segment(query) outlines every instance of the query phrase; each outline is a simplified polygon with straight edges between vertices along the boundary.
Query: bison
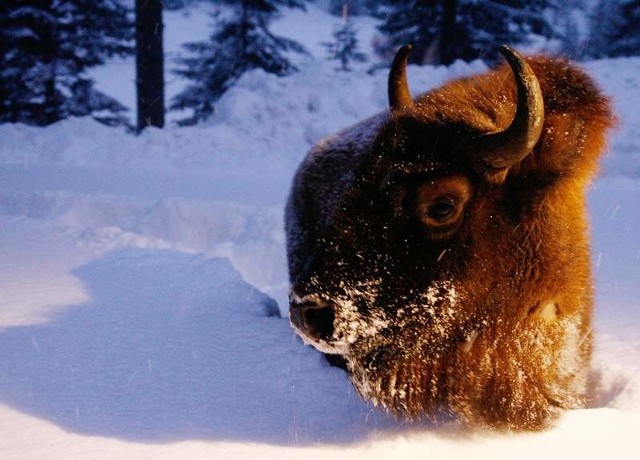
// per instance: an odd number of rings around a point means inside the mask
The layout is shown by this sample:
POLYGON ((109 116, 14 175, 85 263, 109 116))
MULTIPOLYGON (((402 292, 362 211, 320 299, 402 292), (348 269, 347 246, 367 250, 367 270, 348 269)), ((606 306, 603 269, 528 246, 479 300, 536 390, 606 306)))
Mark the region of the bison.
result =
POLYGON ((413 99, 405 75, 410 45, 400 48, 390 69, 388 88, 390 109, 325 139, 309 152, 295 175, 286 209, 287 252, 290 277, 290 322, 302 339, 327 355, 340 355, 359 395, 403 418, 440 420, 444 413, 471 425, 510 430, 538 430, 549 426, 563 409, 581 407, 586 403, 592 340, 593 295, 585 190, 594 174, 613 118, 607 100, 583 71, 563 59, 540 56, 525 58, 509 47, 500 48, 508 63, 484 74, 457 80, 413 99))

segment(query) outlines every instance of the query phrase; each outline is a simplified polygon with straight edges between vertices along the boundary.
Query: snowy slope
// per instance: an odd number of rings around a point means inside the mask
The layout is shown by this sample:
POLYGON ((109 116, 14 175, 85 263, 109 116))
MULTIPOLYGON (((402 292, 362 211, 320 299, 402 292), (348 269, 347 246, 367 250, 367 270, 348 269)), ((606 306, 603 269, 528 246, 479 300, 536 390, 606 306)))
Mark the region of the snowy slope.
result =
MULTIPOLYGON (((203 126, 146 131, 138 138, 81 118, 42 128, 0 124, 0 433, 0 458, 38 459, 97 458, 398 458, 530 458, 571 456, 637 459, 640 410, 640 118, 637 112, 640 58, 590 62, 586 67, 613 99, 620 118, 603 169, 590 194, 597 296, 596 346, 590 408, 567 413, 556 428, 543 433, 519 435, 499 434, 463 429, 454 424, 402 424, 358 399, 342 371, 329 367, 317 353, 301 344, 277 310, 286 315, 286 279, 282 209, 292 173, 308 147, 321 137, 386 107, 385 72, 369 75, 365 64, 350 74, 336 74, 317 43, 328 39, 336 19, 310 6, 309 12, 291 12, 275 26, 303 41, 312 55, 300 58, 300 73, 280 79, 257 72, 246 75, 218 104, 216 116, 203 126)), ((200 6, 167 15, 168 51, 179 53, 178 42, 206 37, 208 18, 200 6)), ((484 70, 482 63, 456 64, 449 68, 410 68, 413 91, 423 91, 450 78, 484 70)), ((98 71, 102 89, 129 101, 133 94, 127 62, 119 61, 98 71)), ((372 20, 359 21, 363 37, 372 35, 372 20)), ((185 82, 173 81, 174 90, 185 82)))

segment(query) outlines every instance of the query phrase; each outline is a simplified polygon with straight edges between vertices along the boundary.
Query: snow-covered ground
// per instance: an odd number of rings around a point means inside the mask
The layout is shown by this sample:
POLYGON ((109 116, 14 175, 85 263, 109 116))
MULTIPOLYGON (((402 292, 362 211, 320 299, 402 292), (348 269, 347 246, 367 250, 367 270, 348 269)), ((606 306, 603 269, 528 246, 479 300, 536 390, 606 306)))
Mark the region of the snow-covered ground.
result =
MULTIPOLYGON (((43 129, 17 125, 0 125, 0 435, 0 458, 36 459, 99 458, 438 458, 530 458, 570 456, 586 458, 637 458, 640 445, 640 118, 638 114, 640 58, 591 62, 585 66, 612 98, 620 119, 602 173, 590 193, 597 300, 596 347, 589 409, 568 412, 554 429, 536 434, 500 434, 464 429, 450 422, 440 426, 400 423, 359 399, 342 371, 328 366, 320 355, 295 338, 286 319, 286 279, 282 210, 292 173, 308 147, 321 137, 386 107, 385 73, 367 74, 368 65, 359 65, 352 74, 335 73, 318 42, 329 40, 336 19, 310 6, 308 12, 293 11, 275 25, 303 42, 312 55, 299 58, 300 73, 282 79, 256 72, 246 75, 219 103, 213 120, 192 128, 147 129, 139 138, 85 119, 68 120, 43 129)), ((167 50, 176 55, 179 42, 205 38, 209 19, 201 6, 167 14, 167 50)), ((133 97, 131 62, 117 61, 95 73, 101 88, 127 102, 133 97)), ((447 79, 485 69, 482 63, 456 64, 449 68, 410 68, 410 78, 415 92, 436 86, 447 79)), ((363 37, 372 37, 372 19, 357 19, 363 37)), ((185 83, 173 79, 173 93, 185 83)))

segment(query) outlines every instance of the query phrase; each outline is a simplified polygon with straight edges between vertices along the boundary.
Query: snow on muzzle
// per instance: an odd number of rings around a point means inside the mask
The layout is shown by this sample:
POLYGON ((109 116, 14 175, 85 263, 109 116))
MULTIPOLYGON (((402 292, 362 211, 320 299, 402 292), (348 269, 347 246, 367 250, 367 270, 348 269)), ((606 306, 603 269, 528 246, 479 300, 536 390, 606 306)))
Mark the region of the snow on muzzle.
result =
POLYGON ((347 355, 355 342, 375 335, 382 329, 388 326, 388 322, 381 313, 364 315, 359 312, 352 299, 341 297, 330 301, 315 295, 298 296, 293 290, 290 295, 290 323, 306 344, 311 345, 323 353, 347 355))

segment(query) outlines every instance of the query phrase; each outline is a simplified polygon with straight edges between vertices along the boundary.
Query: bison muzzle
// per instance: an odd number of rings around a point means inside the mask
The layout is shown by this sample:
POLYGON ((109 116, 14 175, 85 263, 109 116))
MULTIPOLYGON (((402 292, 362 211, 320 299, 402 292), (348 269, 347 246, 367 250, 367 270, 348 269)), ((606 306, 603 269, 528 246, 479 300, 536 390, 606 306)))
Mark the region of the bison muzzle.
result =
POLYGON ((484 74, 458 80, 413 99, 407 85, 406 66, 410 46, 398 51, 389 74, 389 109, 320 142, 305 158, 294 179, 286 211, 287 246, 291 288, 290 321, 302 339, 324 353, 342 356, 358 394, 409 420, 451 414, 465 422, 500 429, 536 430, 548 426, 563 409, 584 406, 592 345, 593 301, 585 191, 596 169, 612 119, 608 103, 585 73, 564 60, 540 56, 525 59, 508 47, 501 48, 508 63, 484 74))

